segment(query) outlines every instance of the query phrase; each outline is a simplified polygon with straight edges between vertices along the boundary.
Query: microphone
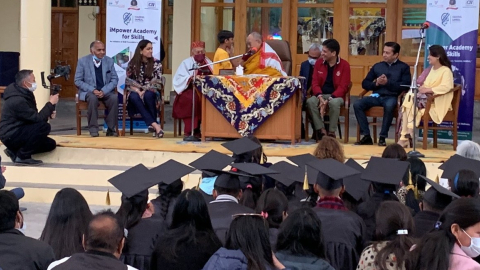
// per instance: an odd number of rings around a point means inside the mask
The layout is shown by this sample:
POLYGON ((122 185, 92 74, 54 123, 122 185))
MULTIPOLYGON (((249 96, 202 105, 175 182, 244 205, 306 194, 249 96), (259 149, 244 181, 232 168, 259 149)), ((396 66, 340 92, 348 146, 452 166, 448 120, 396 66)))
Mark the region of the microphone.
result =
POLYGON ((426 22, 422 24, 421 30, 424 30, 429 28, 430 27, 430 23, 428 22, 426 22))
POLYGON ((242 58, 243 61, 247 61, 249 57, 255 54, 258 50, 257 48, 253 47, 243 55, 242 58))

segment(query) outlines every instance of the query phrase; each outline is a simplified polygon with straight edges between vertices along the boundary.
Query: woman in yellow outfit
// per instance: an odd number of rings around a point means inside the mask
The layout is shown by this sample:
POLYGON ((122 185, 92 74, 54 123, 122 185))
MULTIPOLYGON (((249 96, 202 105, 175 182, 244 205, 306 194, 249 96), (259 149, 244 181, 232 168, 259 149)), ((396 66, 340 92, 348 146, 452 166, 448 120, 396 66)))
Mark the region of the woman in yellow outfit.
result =
MULTIPOLYGON (((418 84, 421 85, 418 91, 417 102, 417 107, 416 126, 418 126, 422 117, 425 112, 425 102, 428 95, 443 95, 434 99, 429 112, 430 117, 435 123, 440 124, 447 113, 451 109, 451 104, 453 97, 453 92, 448 93, 453 87, 453 74, 451 68, 451 63, 447 56, 443 47, 438 45, 432 45, 429 49, 429 54, 428 59, 430 67, 421 74, 418 80, 418 84)), ((413 135, 413 131, 414 107, 413 109, 414 94, 409 92, 405 97, 401 107, 402 118, 401 131, 401 136, 397 144, 407 147, 413 135)))

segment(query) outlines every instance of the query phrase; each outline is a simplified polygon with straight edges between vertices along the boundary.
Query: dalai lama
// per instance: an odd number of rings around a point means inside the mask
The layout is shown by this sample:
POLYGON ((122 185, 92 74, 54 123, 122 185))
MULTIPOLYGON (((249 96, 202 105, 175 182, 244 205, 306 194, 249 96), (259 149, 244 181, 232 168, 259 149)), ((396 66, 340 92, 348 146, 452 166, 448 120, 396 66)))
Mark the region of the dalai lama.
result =
POLYGON ((244 74, 262 74, 272 76, 287 76, 287 73, 283 69, 282 63, 279 57, 275 51, 265 42, 260 34, 256 32, 253 32, 247 36, 247 46, 250 53, 245 54, 243 58, 244 74))
MULTIPOLYGON (((192 83, 195 71, 191 70, 195 63, 199 66, 213 63, 205 55, 205 43, 202 41, 194 41, 191 46, 191 56, 183 61, 178 68, 173 79, 173 87, 177 94, 173 104, 173 118, 178 119, 183 119, 184 123, 184 136, 187 137, 191 135, 192 131, 191 125, 194 120, 194 126, 193 135, 199 139, 201 135, 200 130, 201 108, 200 95, 195 96, 195 114, 194 119, 192 119, 192 95, 193 87, 192 83)), ((212 67, 208 66, 198 70, 197 75, 212 75, 212 67)))

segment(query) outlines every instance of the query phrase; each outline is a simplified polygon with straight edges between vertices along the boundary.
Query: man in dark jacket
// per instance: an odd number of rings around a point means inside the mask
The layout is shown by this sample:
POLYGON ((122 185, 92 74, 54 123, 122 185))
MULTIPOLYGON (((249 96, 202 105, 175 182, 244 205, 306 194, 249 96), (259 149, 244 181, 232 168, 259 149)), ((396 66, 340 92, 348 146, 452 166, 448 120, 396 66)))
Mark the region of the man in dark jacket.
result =
POLYGON ((119 260, 125 241, 124 229, 118 217, 112 212, 108 210, 94 215, 88 226, 86 233, 83 236, 83 245, 85 249, 85 253, 77 253, 69 257, 53 262, 49 267, 54 270, 82 270, 86 269, 93 270, 133 270, 137 269, 124 264, 119 260))
POLYGON ((35 77, 32 70, 20 70, 15 77, 15 83, 10 84, 6 89, 4 93, 4 100, 0 123, 0 140, 7 148, 5 152, 15 164, 22 165, 40 165, 43 161, 32 159, 32 154, 47 152, 54 150, 56 147, 56 142, 52 139, 48 137, 52 126, 47 122, 50 117, 52 119, 56 117, 55 106, 59 99, 58 94, 50 96, 49 100, 39 112, 37 108, 35 97, 33 93, 37 86, 35 81, 35 77))
POLYGON ((383 61, 378 63, 373 66, 362 83, 362 88, 373 92, 370 96, 357 100, 354 104, 355 115, 363 138, 354 144, 359 145, 372 145, 373 143, 370 133, 368 122, 365 111, 375 106, 380 106, 384 108, 384 112, 378 145, 381 146, 386 146, 385 140, 388 136, 388 132, 393 120, 394 115, 394 111, 397 106, 397 99, 400 94, 408 90, 408 88, 401 85, 409 85, 411 81, 410 67, 405 63, 399 60, 400 45, 395 42, 388 42, 384 44, 383 55, 383 61))
POLYGON ((20 211, 18 201, 14 194, 10 191, 2 190, 0 193, 0 269, 8 270, 9 269, 36 270, 45 270, 50 263, 54 261, 54 253, 51 247, 47 244, 41 241, 27 237, 19 230, 23 225, 23 216, 20 211))

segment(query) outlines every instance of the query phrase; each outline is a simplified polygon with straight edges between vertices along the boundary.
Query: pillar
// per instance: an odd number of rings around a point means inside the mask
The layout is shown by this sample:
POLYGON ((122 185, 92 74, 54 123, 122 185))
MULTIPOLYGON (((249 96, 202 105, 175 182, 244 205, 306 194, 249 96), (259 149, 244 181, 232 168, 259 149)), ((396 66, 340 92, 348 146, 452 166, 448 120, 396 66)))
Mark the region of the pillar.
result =
POLYGON ((21 0, 20 23, 20 69, 33 69, 37 84, 37 90, 34 92, 37 103, 39 111, 49 99, 49 89, 44 89, 41 85, 41 76, 40 74, 43 70, 47 75, 50 73, 51 65, 51 0, 21 0))
POLYGON ((183 0, 181 1, 174 1, 173 18, 173 29, 172 44, 174 45, 172 49, 172 75, 174 75, 181 62, 185 59, 190 56, 191 34, 192 30, 191 26, 192 10, 192 1, 183 0), (189 20, 185 18, 191 18, 189 20))

